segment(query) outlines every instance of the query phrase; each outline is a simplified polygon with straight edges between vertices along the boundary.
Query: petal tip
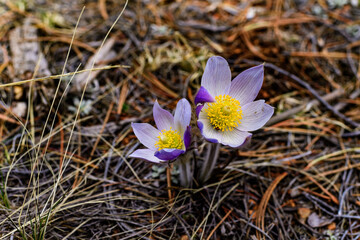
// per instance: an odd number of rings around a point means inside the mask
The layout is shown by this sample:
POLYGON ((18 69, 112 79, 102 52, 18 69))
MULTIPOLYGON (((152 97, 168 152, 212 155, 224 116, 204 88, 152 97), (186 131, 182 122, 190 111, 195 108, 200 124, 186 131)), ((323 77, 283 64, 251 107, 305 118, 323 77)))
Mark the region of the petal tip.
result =
POLYGON ((136 150, 127 157, 133 158, 137 158, 141 159, 154 163, 161 163, 162 161, 162 160, 154 156, 155 152, 154 150, 146 149, 138 149, 136 150))
POLYGON ((255 99, 259 92, 263 83, 264 75, 264 67, 261 63, 260 65, 247 69, 242 72, 235 77, 231 84, 229 95, 235 98, 244 104, 251 102, 255 99))
POLYGON ((189 126, 190 125, 192 112, 191 106, 188 100, 184 98, 182 98, 182 99, 178 101, 175 112, 174 117, 174 121, 176 129, 182 134, 186 131, 187 126, 189 126))
POLYGON ((162 129, 169 130, 171 126, 172 128, 174 125, 174 118, 172 114, 168 111, 164 109, 158 104, 157 100, 156 100, 153 107, 153 117, 157 127, 160 130, 164 130, 162 129))
POLYGON ((227 86, 230 84, 231 80, 231 73, 230 68, 228 63, 223 57, 219 56, 213 56, 208 59, 208 60, 205 67, 204 72, 201 79, 201 86, 205 87, 209 93, 213 96, 218 96, 216 95, 224 94, 227 86))
POLYGON ((153 155, 161 160, 166 161, 170 161, 175 159, 180 155, 186 152, 184 151, 186 150, 178 149, 163 149, 159 151, 154 152, 156 153, 153 155))
POLYGON ((205 87, 201 86, 195 97, 194 104, 195 102, 195 106, 196 105, 200 103, 210 102, 214 102, 215 100, 214 98, 205 87))

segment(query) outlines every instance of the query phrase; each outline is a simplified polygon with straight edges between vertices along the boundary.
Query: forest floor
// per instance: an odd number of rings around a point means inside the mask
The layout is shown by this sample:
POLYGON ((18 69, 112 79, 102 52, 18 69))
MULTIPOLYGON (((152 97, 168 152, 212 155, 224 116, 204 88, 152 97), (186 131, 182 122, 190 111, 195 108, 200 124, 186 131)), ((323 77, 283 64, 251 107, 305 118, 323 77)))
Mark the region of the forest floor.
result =
MULTIPOLYGON (((171 1, 77 0, 3 0, 0 9, 0 239, 307 239, 360 239, 360 3, 356 1, 315 0, 204 1, 171 1), (141 147, 131 128, 131 122, 145 122, 153 124, 152 109, 155 100, 169 111, 173 111, 178 100, 184 97, 193 103, 207 59, 214 55, 223 56, 229 63, 233 76, 252 66, 265 63, 264 83, 258 97, 275 107, 275 114, 265 127, 253 133, 251 143, 239 149, 221 146, 218 164, 210 180, 201 186, 195 180, 190 188, 179 187, 177 168, 172 164, 154 164, 127 156, 141 147)), ((208 145, 199 134, 192 137, 198 145, 193 165, 196 173, 203 160, 208 145)))

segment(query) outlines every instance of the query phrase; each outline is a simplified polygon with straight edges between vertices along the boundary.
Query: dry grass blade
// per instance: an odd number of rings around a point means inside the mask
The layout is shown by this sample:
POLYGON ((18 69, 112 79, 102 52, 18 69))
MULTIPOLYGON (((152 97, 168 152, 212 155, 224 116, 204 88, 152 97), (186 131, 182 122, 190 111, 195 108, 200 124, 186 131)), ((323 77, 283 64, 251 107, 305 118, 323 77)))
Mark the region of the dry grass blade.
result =
POLYGON ((50 80, 59 79, 64 77, 73 76, 77 74, 91 71, 95 71, 112 69, 117 68, 129 68, 129 66, 123 65, 114 65, 112 66, 107 66, 96 68, 87 69, 74 72, 57 75, 53 75, 51 76, 38 78, 23 80, 21 81, 4 84, 0 84, 0 88, 10 87, 15 86, 22 85, 28 83, 42 81, 50 80))

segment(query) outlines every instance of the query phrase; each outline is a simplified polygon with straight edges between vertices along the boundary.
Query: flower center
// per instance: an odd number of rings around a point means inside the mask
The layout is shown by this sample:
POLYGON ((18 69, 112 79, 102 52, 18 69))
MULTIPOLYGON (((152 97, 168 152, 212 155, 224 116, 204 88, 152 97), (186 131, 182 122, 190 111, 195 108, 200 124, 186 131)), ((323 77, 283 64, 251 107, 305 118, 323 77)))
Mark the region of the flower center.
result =
POLYGON ((242 118, 242 112, 240 102, 234 98, 228 95, 220 95, 215 97, 216 101, 212 103, 208 103, 208 108, 204 109, 210 122, 214 129, 224 131, 231 131, 241 123, 240 121, 242 118))
POLYGON ((177 131, 176 129, 175 131, 170 128, 170 130, 162 130, 160 134, 157 138, 160 139, 156 142, 155 146, 158 148, 158 152, 159 151, 166 148, 175 149, 182 149, 183 147, 183 142, 181 137, 177 131))

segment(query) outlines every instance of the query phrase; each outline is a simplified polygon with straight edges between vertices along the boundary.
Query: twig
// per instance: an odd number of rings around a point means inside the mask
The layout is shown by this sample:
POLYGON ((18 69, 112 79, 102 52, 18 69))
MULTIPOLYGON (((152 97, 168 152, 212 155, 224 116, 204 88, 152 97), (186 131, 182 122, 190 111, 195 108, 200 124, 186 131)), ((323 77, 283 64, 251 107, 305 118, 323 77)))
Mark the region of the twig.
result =
POLYGON ((231 210, 226 213, 226 214, 221 220, 210 233, 206 240, 210 240, 210 239, 214 233, 218 228, 231 213, 232 213, 233 209, 231 209, 231 210))
MULTIPOLYGON (((317 100, 315 99, 306 103, 294 108, 288 110, 273 117, 267 122, 266 126, 270 126, 281 121, 291 117, 296 114, 302 111, 306 111, 310 110, 313 106, 317 106, 321 103, 317 100)), ((338 89, 330 93, 323 96, 324 101, 329 101, 337 98, 344 94, 344 90, 341 88, 338 89)))
MULTIPOLYGON (((265 193, 259 205, 258 209, 256 213, 256 223, 257 227, 258 227, 264 231, 265 230, 265 226, 264 222, 265 214, 266 209, 271 196, 276 187, 281 181, 282 179, 288 175, 288 173, 286 172, 284 172, 275 179, 268 188, 265 193)), ((257 231, 256 234, 258 239, 263 239, 260 235, 259 233, 261 232, 257 231)))
MULTIPOLYGON (((348 102, 340 102, 336 104, 334 108, 337 110, 341 110, 342 109, 348 105, 348 102)), ((357 89, 351 93, 349 97, 349 99, 353 99, 357 98, 360 94, 360 89, 357 89)))

